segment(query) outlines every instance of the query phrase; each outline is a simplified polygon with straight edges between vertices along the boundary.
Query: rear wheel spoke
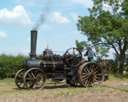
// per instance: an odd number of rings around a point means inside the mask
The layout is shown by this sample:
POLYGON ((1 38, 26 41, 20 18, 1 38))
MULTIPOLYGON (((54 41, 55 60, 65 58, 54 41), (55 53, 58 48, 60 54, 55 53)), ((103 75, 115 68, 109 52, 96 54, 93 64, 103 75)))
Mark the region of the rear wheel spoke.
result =
POLYGON ((79 80, 81 85, 87 87, 85 86, 90 86, 91 84, 91 86, 96 82, 97 82, 101 81, 103 76, 102 77, 102 72, 100 68, 97 64, 91 63, 90 63, 86 65, 87 64, 83 65, 80 66, 79 75, 79 80))

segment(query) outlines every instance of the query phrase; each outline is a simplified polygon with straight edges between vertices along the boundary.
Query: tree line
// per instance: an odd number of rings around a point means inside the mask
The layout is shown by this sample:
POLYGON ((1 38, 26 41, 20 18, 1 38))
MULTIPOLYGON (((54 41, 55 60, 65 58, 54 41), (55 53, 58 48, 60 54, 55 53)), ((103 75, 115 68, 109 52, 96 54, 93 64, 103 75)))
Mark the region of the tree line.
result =
POLYGON ((22 55, 13 56, 11 55, 6 55, 2 54, 4 55, 0 55, 0 79, 7 78, 9 78, 14 77, 15 73, 20 69, 21 69, 21 65, 23 64, 27 57, 22 55))
POLYGON ((81 32, 81 33, 87 36, 89 41, 94 45, 96 43, 103 43, 103 45, 98 45, 98 47, 103 48, 106 54, 111 48, 114 52, 114 58, 116 62, 116 73, 117 73, 122 75, 125 69, 126 63, 127 65, 126 61, 128 57, 128 0, 92 0, 93 2, 93 7, 88 9, 90 14, 89 16, 80 16, 77 24, 79 32, 80 30, 81 32))

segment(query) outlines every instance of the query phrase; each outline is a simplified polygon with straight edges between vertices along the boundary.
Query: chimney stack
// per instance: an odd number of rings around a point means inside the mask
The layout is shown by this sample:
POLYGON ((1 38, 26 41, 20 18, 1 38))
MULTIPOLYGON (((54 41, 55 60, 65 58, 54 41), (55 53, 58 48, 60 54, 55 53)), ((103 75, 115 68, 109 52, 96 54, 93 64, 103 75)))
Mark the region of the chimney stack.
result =
POLYGON ((31 48, 30 57, 32 58, 36 58, 36 53, 37 41, 37 31, 36 30, 32 30, 31 33, 31 48))

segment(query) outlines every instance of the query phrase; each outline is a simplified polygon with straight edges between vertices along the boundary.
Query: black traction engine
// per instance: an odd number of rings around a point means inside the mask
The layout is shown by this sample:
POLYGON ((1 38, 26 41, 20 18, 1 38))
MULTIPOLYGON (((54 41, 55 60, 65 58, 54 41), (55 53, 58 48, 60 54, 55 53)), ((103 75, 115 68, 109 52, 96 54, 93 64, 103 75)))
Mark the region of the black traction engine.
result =
POLYGON ((31 33, 31 50, 29 59, 24 62, 21 70, 18 71, 15 76, 15 82, 17 87, 22 89, 39 88, 43 87, 46 80, 47 79, 51 79, 51 80, 59 82, 60 81, 66 80, 66 83, 72 86, 78 86, 78 85, 86 87, 88 86, 92 86, 93 84, 98 83, 104 80, 104 74, 99 65, 95 62, 89 62, 82 58, 82 55, 80 51, 76 48, 71 48, 66 51, 63 56, 55 54, 54 54, 52 50, 48 49, 45 49, 41 55, 39 56, 36 55, 37 36, 37 32, 36 30, 32 30, 31 33))

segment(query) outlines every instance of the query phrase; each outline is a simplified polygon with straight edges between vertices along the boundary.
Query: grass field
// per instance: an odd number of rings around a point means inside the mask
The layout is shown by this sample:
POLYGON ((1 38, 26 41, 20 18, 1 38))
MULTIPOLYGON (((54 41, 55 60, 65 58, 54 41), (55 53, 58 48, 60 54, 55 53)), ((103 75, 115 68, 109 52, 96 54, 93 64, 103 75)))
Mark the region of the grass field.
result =
POLYGON ((15 84, 13 79, 8 79, 0 80, 0 102, 128 102, 128 79, 124 78, 116 78, 112 76, 111 75, 110 80, 109 80, 100 85, 88 88, 82 88, 78 87, 76 88, 65 85, 65 83, 56 84, 54 83, 49 83, 49 82, 46 84, 44 89, 34 90, 20 90, 16 88, 15 84))

